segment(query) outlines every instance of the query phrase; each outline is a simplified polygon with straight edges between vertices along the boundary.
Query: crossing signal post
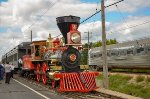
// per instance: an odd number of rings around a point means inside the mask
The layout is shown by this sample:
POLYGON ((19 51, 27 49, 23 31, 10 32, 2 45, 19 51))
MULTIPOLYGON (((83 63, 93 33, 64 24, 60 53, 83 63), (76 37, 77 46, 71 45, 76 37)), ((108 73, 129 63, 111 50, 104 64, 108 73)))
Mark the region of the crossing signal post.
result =
POLYGON ((31 43, 32 41, 32 29, 31 31, 31 43))
POLYGON ((89 67, 89 54, 90 42, 89 43, 90 38, 89 40, 90 36, 89 37, 90 33, 91 33, 93 32, 88 32, 90 31, 84 33, 88 33, 88 46, 87 51, 88 49, 88 54, 86 55, 88 55, 87 60, 87 64, 89 67))
POLYGON ((103 84, 104 88, 108 89, 109 82, 108 77, 108 73, 107 60, 107 56, 106 43, 106 38, 105 25, 105 11, 104 0, 101 0, 101 13, 102 27, 102 44, 103 54, 102 52, 103 60, 103 84))

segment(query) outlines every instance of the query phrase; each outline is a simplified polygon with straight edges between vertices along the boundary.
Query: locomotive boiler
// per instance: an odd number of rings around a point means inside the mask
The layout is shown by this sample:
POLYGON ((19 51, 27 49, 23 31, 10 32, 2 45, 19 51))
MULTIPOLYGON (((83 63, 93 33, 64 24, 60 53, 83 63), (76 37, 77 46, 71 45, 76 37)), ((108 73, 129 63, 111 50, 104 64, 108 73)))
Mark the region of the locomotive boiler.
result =
POLYGON ((57 86, 59 86, 58 91, 77 91, 86 92, 91 91, 97 88, 95 78, 98 74, 98 72, 94 72, 86 71, 88 68, 88 66, 82 65, 80 64, 80 60, 81 56, 79 50, 80 50, 82 46, 81 41, 81 34, 78 30, 79 25, 80 21, 80 17, 72 16, 62 16, 64 17, 60 17, 56 18, 57 24, 63 36, 63 38, 52 38, 50 34, 48 40, 34 41, 32 42, 31 47, 31 55, 27 55, 23 56, 23 64, 22 75, 27 77, 36 79, 39 83, 42 79, 44 85, 45 84, 51 84, 53 88, 57 86))

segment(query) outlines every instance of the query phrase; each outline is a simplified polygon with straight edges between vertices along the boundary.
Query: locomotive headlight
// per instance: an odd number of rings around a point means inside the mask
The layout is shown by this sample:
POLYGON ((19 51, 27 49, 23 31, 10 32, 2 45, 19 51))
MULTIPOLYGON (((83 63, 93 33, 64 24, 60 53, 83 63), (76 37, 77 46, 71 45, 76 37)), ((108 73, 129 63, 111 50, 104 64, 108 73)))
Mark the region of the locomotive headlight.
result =
POLYGON ((80 35, 77 33, 73 33, 71 36, 71 40, 75 43, 79 43, 80 41, 80 35))

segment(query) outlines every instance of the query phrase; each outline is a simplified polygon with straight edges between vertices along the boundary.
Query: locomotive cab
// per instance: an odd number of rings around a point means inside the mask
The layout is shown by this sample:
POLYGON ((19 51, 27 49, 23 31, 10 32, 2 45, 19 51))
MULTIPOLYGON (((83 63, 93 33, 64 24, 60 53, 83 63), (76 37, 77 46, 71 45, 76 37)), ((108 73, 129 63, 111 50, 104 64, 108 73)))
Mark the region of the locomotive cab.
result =
POLYGON ((41 40, 43 41, 33 41, 31 45, 30 44, 31 48, 31 52, 32 60, 41 60, 43 55, 43 53, 41 53, 41 50, 43 46, 46 46, 46 40, 41 40))

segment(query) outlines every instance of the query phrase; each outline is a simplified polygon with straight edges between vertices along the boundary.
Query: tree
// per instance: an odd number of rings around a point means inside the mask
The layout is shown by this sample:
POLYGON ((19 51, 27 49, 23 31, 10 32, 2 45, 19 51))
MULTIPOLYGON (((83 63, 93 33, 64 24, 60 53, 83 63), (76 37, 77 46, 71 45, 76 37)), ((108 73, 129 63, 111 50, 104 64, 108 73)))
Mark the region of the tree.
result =
POLYGON ((93 46, 91 47, 98 47, 102 46, 102 42, 100 41, 93 43, 93 46))
MULTIPOLYGON (((86 42, 83 46, 83 50, 81 52, 81 63, 82 65, 86 65, 87 64, 88 52, 88 45, 86 42)), ((89 44, 89 48, 99 47, 102 46, 102 41, 98 41, 93 43, 92 42, 89 44)), ((107 45, 116 44, 118 43, 116 39, 110 39, 106 41, 106 43, 107 45)))
POLYGON ((87 65, 88 54, 88 50, 87 49, 83 49, 81 53, 81 64, 83 65, 87 65))

